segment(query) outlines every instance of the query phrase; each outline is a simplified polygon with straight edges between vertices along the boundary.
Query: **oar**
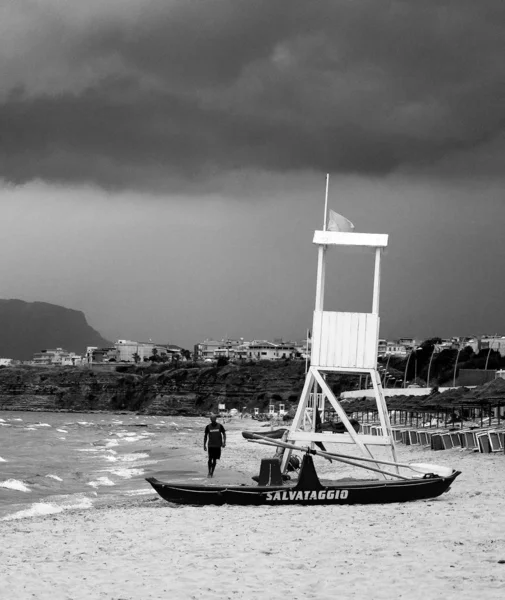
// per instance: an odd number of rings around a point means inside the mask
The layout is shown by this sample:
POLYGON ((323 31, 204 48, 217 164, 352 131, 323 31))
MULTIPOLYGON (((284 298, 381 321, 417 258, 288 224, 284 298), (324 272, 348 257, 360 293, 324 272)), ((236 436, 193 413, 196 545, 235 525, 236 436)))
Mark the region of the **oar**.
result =
MULTIPOLYGON (((425 474, 432 473, 443 477, 447 477, 451 475, 454 469, 447 467, 424 463, 414 463, 410 464, 387 461, 343 454, 331 453, 324 451, 317 451, 310 449, 310 453, 316 453, 324 457, 331 458, 349 459, 388 465, 393 466, 408 468, 414 471, 425 474)), ((281 442, 256 434, 248 432, 243 432, 242 434, 244 438, 254 440, 254 438, 262 439, 271 442, 276 441, 280 445, 285 444, 285 442, 281 442)), ((294 449, 303 450, 303 448, 294 445, 288 444, 290 449, 294 449)))
MULTIPOLYGON (((263 436, 258 436, 260 439, 249 438, 245 436, 248 441, 265 445, 281 447, 301 451, 307 450, 306 451, 315 455, 326 456, 331 456, 327 453, 322 451, 317 451, 309 447, 305 448, 291 444, 288 444, 284 442, 278 442, 269 438, 263 438, 263 436)), ((409 478, 401 475, 358 463, 332 455, 335 460, 353 466, 362 468, 379 473, 400 479, 409 480, 409 478)), ((376 462, 372 460, 371 462, 376 462)))
MULTIPOLYGON (((403 463, 399 463, 357 456, 343 454, 331 453, 324 451, 317 451, 310 449, 308 450, 312 453, 318 454, 324 457, 333 458, 342 458, 382 464, 407 468, 417 472, 426 474, 431 473, 444 477, 450 476, 453 472, 452 468, 436 465, 424 463, 413 463, 409 464, 403 463)), ((277 445, 270 443, 275 441, 257 434, 252 434, 248 432, 243 432, 243 435, 246 439, 256 437, 268 442, 272 445, 277 445)), ((285 447, 289 447, 290 449, 303 450, 303 447, 302 447, 289 444, 285 447)), ((281 445, 286 443, 277 441, 281 445)))

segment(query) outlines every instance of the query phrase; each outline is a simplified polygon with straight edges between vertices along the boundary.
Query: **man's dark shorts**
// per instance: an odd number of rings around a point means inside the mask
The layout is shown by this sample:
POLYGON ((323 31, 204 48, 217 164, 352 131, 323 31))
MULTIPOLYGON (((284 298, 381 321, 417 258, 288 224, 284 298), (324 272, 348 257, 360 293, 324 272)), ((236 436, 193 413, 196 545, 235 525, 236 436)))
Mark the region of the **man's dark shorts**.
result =
POLYGON ((221 458, 221 447, 208 447, 208 457, 211 459, 215 459, 217 460, 221 458))

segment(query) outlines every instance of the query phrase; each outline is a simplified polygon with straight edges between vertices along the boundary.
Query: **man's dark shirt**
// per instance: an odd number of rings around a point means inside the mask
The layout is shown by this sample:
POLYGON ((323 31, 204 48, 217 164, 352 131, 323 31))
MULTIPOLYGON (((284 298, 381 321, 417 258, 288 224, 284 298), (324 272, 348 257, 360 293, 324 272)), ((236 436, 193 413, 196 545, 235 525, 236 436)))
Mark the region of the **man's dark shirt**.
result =
POLYGON ((223 447, 223 435, 225 435, 225 430, 223 426, 219 423, 211 423, 206 426, 205 431, 205 435, 208 435, 208 447, 211 448, 223 447))

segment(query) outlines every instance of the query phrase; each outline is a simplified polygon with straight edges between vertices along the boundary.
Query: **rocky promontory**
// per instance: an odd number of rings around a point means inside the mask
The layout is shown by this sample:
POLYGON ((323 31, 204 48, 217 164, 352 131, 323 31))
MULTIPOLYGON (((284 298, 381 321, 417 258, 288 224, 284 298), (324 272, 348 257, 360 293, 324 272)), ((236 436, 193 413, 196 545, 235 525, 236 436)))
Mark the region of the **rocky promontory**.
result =
POLYGON ((112 344, 105 339, 89 325, 83 312, 44 302, 27 302, 17 299, 0 299, 0 357, 4 357, 19 360, 30 360, 34 353, 45 349, 58 347, 81 354, 85 352, 87 346, 107 347, 112 344))

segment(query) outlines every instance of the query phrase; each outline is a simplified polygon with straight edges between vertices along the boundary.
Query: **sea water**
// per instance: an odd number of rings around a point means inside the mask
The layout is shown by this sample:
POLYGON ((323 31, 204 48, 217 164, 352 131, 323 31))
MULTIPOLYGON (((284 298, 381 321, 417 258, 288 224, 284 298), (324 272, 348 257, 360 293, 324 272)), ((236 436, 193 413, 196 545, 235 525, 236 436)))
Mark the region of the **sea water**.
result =
POLYGON ((144 478, 151 476, 164 479, 190 478, 197 481, 205 475, 191 464, 191 459, 200 448, 207 419, 182 417, 142 416, 133 414, 14 412, 0 411, 0 521, 61 512, 65 510, 88 508, 128 497, 155 496, 155 492, 144 478))

